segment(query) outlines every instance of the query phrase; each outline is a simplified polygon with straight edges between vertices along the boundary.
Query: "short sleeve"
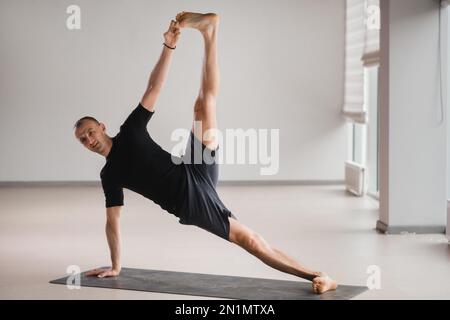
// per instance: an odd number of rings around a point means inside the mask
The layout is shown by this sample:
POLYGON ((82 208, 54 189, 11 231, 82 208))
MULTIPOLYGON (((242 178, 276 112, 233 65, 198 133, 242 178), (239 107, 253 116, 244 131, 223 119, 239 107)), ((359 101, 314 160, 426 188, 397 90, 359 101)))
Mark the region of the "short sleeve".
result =
POLYGON ((117 206, 123 206, 124 202, 124 199, 123 188, 119 186, 109 183, 102 179, 102 185, 105 197, 105 207, 107 208, 117 206))
POLYGON ((136 132, 146 131, 146 128, 148 123, 152 116, 153 116, 154 112, 148 110, 139 103, 137 107, 130 114, 122 125, 121 127, 121 131, 127 130, 138 131, 136 132))

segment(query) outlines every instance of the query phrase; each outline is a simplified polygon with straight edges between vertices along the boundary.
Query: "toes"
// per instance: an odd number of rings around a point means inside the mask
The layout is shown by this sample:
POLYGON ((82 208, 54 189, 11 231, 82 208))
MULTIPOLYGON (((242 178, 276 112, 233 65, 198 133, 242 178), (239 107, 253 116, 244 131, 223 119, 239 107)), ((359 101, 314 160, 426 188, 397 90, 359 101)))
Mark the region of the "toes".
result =
POLYGON ((313 280, 313 288, 314 292, 318 294, 322 294, 325 291, 326 283, 325 279, 316 278, 314 279, 313 280))
POLYGON ((184 15, 185 11, 181 11, 183 12, 178 13, 176 17, 176 20, 178 20, 184 15))

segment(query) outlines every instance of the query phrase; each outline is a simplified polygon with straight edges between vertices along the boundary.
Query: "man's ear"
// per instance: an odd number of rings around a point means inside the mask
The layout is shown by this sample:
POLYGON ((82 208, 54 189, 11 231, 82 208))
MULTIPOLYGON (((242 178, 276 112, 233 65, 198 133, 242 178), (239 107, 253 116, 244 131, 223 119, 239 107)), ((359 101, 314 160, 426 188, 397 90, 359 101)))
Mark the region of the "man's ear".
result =
POLYGON ((106 126, 102 123, 99 124, 103 132, 107 131, 106 130, 106 126))

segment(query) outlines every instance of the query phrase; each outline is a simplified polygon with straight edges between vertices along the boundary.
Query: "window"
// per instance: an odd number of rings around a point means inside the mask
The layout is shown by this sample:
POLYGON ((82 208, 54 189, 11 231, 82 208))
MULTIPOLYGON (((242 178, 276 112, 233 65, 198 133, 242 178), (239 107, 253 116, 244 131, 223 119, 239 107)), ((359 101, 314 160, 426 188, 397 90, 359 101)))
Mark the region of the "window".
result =
POLYGON ((374 66, 366 68, 367 78, 366 84, 368 115, 369 121, 367 125, 367 159, 366 163, 368 174, 368 193, 377 197, 378 199, 379 189, 379 181, 378 177, 379 165, 379 151, 378 136, 379 132, 378 101, 378 66, 374 66))
POLYGON ((378 136, 379 132, 378 109, 378 66, 365 67, 364 86, 364 99, 368 115, 368 123, 364 124, 356 123, 349 123, 349 134, 351 138, 350 145, 351 154, 349 156, 351 160, 366 167, 366 178, 368 194, 378 198, 379 192, 379 183, 378 179, 379 163, 379 153, 378 136))

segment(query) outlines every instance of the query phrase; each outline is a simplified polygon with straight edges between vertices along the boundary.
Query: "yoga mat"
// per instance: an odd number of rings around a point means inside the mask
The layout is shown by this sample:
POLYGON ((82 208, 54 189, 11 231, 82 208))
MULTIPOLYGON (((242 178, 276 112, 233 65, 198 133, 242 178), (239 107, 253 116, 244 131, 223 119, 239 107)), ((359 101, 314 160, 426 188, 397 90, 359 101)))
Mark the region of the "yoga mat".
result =
MULTIPOLYGON (((367 287, 361 286, 339 285, 338 289, 319 295, 312 292, 311 283, 303 281, 292 281, 230 276, 206 274, 127 268, 122 268, 119 277, 101 278, 91 276, 87 277, 83 271, 80 276, 80 286, 95 287, 164 293, 210 297, 249 300, 343 300, 352 298, 367 290, 367 287)), ((49 282, 55 284, 66 284, 67 276, 49 282)), ((68 284, 75 284, 73 280, 68 284)))

